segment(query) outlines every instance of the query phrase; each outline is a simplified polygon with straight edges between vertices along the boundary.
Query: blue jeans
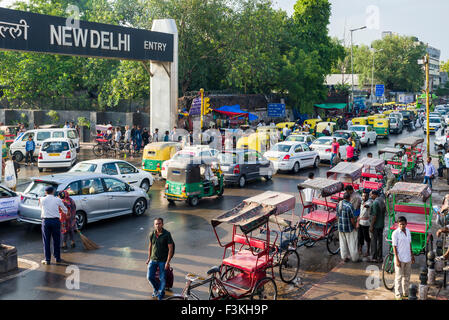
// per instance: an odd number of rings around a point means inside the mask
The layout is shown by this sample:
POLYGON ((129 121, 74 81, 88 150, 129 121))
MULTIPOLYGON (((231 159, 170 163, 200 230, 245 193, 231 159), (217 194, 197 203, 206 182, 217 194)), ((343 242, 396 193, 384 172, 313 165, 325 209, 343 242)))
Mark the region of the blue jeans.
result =
POLYGON ((165 293, 166 279, 166 273, 165 266, 166 262, 160 262, 151 260, 148 266, 147 277, 148 281, 150 282, 153 287, 155 293, 156 292, 157 293, 159 297, 163 297, 165 293), (159 281, 156 279, 155 275, 158 268, 159 268, 159 281))
POLYGON ((425 176, 424 179, 423 184, 429 184, 429 185, 432 190, 432 178, 428 176, 425 176))
POLYGON ((330 164, 332 168, 333 166, 333 161, 336 156, 336 155, 337 154, 333 153, 331 155, 330 164))
POLYGON ((42 235, 44 247, 44 253, 46 261, 50 261, 51 257, 50 244, 51 238, 53 238, 53 242, 54 256, 57 261, 61 260, 60 253, 61 224, 59 218, 54 218, 50 219, 42 219, 42 235))

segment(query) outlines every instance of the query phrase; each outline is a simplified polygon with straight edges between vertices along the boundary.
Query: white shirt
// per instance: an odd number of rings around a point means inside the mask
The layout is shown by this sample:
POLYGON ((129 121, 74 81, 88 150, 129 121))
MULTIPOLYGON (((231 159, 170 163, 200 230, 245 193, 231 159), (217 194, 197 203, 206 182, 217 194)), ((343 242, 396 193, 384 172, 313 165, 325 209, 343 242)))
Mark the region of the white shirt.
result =
POLYGON ((361 212, 359 218, 360 218, 359 223, 362 226, 370 226, 370 213, 372 202, 371 200, 366 200, 368 201, 363 202, 361 208, 361 212), (365 208, 365 205, 370 207, 366 208, 365 208))
POLYGON ((400 262, 405 263, 411 262, 411 251, 410 247, 411 243, 411 234, 408 228, 406 228, 406 234, 400 230, 399 226, 392 234, 392 238, 393 246, 397 247, 398 257, 400 262))
POLYGON ((41 218, 60 218, 59 207, 65 213, 67 213, 67 209, 61 199, 52 195, 48 195, 39 199, 41 210, 41 218))
POLYGON ((121 131, 117 131, 115 135, 115 141, 118 142, 120 141, 122 133, 121 135, 121 131))
POLYGON ((305 197, 304 202, 309 203, 311 203, 313 199, 315 196, 315 190, 310 188, 303 189, 304 199, 305 197))
POLYGON ((283 127, 283 132, 284 138, 288 136, 290 134, 291 130, 287 127, 285 127, 284 129, 283 127))

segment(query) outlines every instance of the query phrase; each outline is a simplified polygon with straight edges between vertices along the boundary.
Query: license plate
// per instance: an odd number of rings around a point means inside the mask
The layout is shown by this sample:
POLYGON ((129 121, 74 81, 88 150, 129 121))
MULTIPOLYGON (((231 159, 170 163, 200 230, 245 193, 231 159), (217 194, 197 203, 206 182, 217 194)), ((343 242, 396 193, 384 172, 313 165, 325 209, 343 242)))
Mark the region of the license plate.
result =
POLYGON ((277 158, 269 158, 270 161, 276 161, 279 159, 277 158))
POLYGON ((49 156, 60 156, 60 153, 50 153, 49 156))
POLYGON ((26 204, 32 206, 38 206, 38 200, 36 199, 27 199, 26 204))
POLYGON ((230 167, 228 166, 221 166, 222 171, 228 171, 230 167))

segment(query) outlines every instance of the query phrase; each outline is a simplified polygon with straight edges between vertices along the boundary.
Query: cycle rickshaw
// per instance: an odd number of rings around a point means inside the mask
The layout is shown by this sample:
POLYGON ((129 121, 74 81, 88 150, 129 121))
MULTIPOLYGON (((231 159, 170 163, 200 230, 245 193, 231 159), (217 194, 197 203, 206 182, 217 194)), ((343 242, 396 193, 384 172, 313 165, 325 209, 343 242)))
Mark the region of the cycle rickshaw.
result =
POLYGON ((298 190, 300 191, 300 196, 303 207, 301 216, 301 220, 305 223, 303 228, 299 231, 299 236, 306 247, 312 247, 317 241, 326 240, 326 245, 329 252, 334 255, 340 252, 336 210, 338 203, 332 201, 329 198, 343 191, 344 187, 343 183, 339 181, 322 178, 310 179, 298 185, 298 190), (319 193, 319 198, 312 198, 312 205, 305 205, 301 191, 307 188, 311 188, 319 193), (309 213, 305 214, 305 209, 311 209, 309 213))
POLYGON ((390 252, 385 258, 382 267, 382 277, 385 287, 392 291, 394 287, 394 256, 392 244, 392 233, 399 227, 395 219, 399 216, 404 216, 408 219, 407 227, 410 231, 412 239, 411 245, 413 255, 417 256, 424 254, 426 258, 430 248, 433 237, 429 232, 432 225, 432 201, 431 190, 427 185, 414 183, 398 182, 387 192, 386 203, 389 218, 387 240, 390 244, 390 252))
MULTIPOLYGON (((362 175, 362 165, 355 163, 341 162, 333 168, 327 172, 327 178, 333 180, 338 180, 342 182, 345 187, 350 185, 357 191, 361 188, 359 183, 362 175)), ((339 201, 343 199, 343 191, 336 194, 331 197, 332 200, 339 201)))
POLYGON ((381 159, 371 158, 364 158, 355 163, 362 166, 361 180, 360 187, 363 190, 367 189, 370 190, 375 190, 383 192, 384 182, 384 177, 385 161, 381 159))
POLYGON ((423 146, 424 140, 423 138, 414 137, 408 137, 401 139, 395 143, 395 147, 398 147, 406 149, 406 153, 408 157, 409 164, 407 170, 414 172, 413 177, 417 177, 421 176, 424 172, 424 165, 423 154, 424 150, 423 146))
MULTIPOLYGON (((399 177, 401 173, 403 168, 403 164, 401 158, 404 151, 403 149, 390 147, 386 147, 378 151, 379 157, 385 161, 386 161, 386 164, 391 165, 392 169, 391 170, 393 174, 399 177)), ((406 172, 411 172, 412 176, 413 177, 414 177, 414 173, 411 169, 410 161, 408 161, 407 168, 406 168, 404 176, 408 173, 406 172)))

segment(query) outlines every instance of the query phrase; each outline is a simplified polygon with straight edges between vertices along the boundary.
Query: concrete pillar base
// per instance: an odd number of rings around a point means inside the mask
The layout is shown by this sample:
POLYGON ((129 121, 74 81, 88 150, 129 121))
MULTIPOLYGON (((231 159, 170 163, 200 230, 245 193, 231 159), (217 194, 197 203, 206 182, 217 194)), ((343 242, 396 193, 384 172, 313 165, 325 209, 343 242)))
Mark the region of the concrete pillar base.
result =
POLYGON ((0 274, 15 270, 18 268, 17 251, 16 247, 5 245, 0 245, 0 274))

